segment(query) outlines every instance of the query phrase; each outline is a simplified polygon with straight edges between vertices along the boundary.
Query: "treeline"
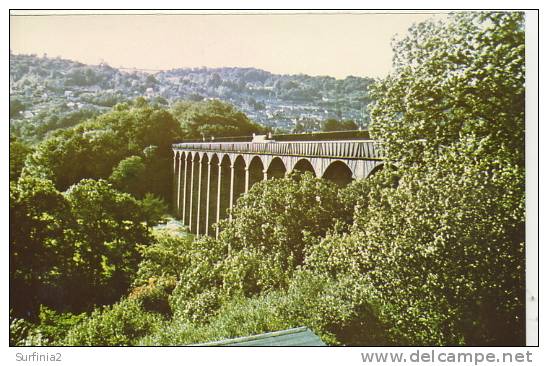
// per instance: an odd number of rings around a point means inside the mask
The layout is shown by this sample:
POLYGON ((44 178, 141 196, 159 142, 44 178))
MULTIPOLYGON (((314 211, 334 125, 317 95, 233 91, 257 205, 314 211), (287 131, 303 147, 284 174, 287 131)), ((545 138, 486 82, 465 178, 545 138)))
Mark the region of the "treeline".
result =
POLYGON ((242 98, 243 102, 260 110, 261 106, 255 106, 256 101, 275 96, 277 99, 292 102, 310 102, 327 105, 322 101, 322 97, 336 98, 340 106, 360 109, 369 102, 367 91, 369 85, 373 84, 373 79, 353 76, 349 76, 344 79, 338 79, 328 76, 311 76, 303 74, 293 75, 281 75, 254 68, 238 68, 234 67, 210 68, 198 68, 176 69, 162 72, 157 75, 159 80, 177 80, 180 87, 187 93, 193 93, 197 96, 211 97, 213 95, 219 97, 242 98))
POLYGON ((39 142, 46 132, 62 127, 73 126, 84 119, 77 120, 79 112, 100 114, 117 104, 132 100, 137 95, 147 95, 151 104, 167 106, 179 100, 201 101, 213 99, 219 99, 234 105, 257 121, 265 125, 290 131, 295 120, 305 115, 314 120, 322 121, 330 118, 351 119, 366 127, 368 119, 367 104, 371 101, 367 91, 374 79, 349 76, 341 81, 329 76, 279 75, 252 68, 210 68, 176 69, 151 75, 143 72, 125 72, 107 65, 85 65, 77 62, 44 56, 10 54, 10 129, 20 138, 34 143, 39 142))
MULTIPOLYGON (((407 37, 394 44, 395 71, 372 88, 374 98, 372 135, 384 144, 385 168, 369 178, 342 188, 306 173, 258 183, 236 202, 231 221, 221 221, 219 238, 168 235, 160 230, 154 231, 148 244, 142 247, 129 288, 118 302, 78 315, 41 306, 33 324, 21 319, 11 320, 11 344, 82 345, 174 345, 189 344, 307 325, 330 345, 525 345, 525 257, 524 21, 522 12, 452 14, 446 23, 424 22, 413 27, 407 37)), ((75 186, 63 194, 68 206, 64 213, 85 209, 73 204, 75 186)), ((46 219, 55 215, 37 213, 25 216, 46 219)), ((111 261, 102 270, 112 274, 111 261)), ((43 225, 44 229, 55 229, 56 225, 43 225)))

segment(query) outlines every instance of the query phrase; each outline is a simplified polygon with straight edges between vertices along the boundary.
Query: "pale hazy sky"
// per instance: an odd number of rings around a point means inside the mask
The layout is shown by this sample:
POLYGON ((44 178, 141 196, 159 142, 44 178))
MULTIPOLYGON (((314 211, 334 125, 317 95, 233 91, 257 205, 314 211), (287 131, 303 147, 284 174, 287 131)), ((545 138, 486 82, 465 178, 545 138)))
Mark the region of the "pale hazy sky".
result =
POLYGON ((429 18, 433 14, 359 14, 261 14, 183 15, 179 14, 163 15, 104 15, 10 16, 10 49, 17 54, 47 54, 51 57, 59 56, 89 64, 97 64, 102 60, 115 67, 134 67, 144 69, 169 69, 183 67, 256 67, 275 73, 326 75, 343 78, 349 75, 379 77, 385 76, 391 68, 392 60, 391 39, 396 34, 403 35, 412 24, 429 18))

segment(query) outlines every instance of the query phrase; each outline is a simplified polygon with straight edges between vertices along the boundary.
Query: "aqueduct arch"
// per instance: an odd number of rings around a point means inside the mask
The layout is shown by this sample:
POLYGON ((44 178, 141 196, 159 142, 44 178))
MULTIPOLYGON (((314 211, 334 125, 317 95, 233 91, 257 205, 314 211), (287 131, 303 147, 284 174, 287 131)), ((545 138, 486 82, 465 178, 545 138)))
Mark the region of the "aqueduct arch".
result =
POLYGON ((249 170, 249 174, 248 189, 245 190, 248 191, 250 187, 264 179, 265 175, 265 169, 262 161, 260 157, 256 156, 251 159, 247 168, 249 170))
POLYGON ((344 186, 350 183, 353 179, 352 174, 353 176, 351 169, 343 162, 337 160, 333 162, 327 167, 322 176, 322 178, 329 180, 340 186, 344 186))
POLYGON ((296 171, 295 170, 303 172, 310 172, 316 176, 316 172, 314 168, 309 160, 305 158, 301 158, 303 159, 298 160, 293 167, 292 171, 296 171))
POLYGON ((270 178, 282 178, 286 175, 287 169, 283 161, 280 157, 274 157, 271 161, 269 166, 267 170, 267 179, 270 178))

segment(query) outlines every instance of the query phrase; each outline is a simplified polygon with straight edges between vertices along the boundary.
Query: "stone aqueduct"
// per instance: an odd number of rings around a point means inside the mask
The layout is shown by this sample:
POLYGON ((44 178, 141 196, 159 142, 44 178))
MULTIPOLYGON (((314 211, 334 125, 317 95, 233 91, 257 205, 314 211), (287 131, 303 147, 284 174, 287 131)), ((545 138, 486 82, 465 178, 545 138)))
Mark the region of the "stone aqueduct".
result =
POLYGON ((238 197, 248 191, 252 185, 260 181, 281 177, 295 170, 312 172, 315 176, 328 179, 340 185, 348 184, 354 179, 366 178, 382 165, 380 150, 375 142, 371 140, 315 141, 290 141, 278 142, 270 140, 249 142, 199 142, 181 143, 173 145, 174 159, 174 189, 173 196, 175 213, 193 234, 217 235, 212 225, 225 217, 231 218, 230 212, 238 197))

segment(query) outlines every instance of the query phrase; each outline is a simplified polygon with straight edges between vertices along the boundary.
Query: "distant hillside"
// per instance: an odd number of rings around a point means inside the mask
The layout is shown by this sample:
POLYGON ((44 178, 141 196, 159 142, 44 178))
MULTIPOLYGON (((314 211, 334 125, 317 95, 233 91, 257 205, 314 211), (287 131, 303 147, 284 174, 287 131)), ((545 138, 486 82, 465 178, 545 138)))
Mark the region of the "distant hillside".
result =
POLYGON ((138 96, 144 96, 153 103, 169 105, 179 99, 199 100, 217 98, 233 104, 255 121, 266 126, 289 132, 298 124, 305 130, 317 130, 321 121, 331 118, 356 121, 359 126, 367 126, 369 119, 367 108, 369 101, 367 88, 373 79, 348 76, 344 81, 327 76, 314 77, 306 75, 279 75, 255 68, 197 68, 177 69, 158 73, 153 75, 138 71, 128 72, 113 68, 105 64, 94 66, 57 58, 39 57, 32 55, 10 55, 10 124, 13 133, 40 139, 42 134, 52 129, 68 127, 105 110, 118 103, 133 99, 138 96))

